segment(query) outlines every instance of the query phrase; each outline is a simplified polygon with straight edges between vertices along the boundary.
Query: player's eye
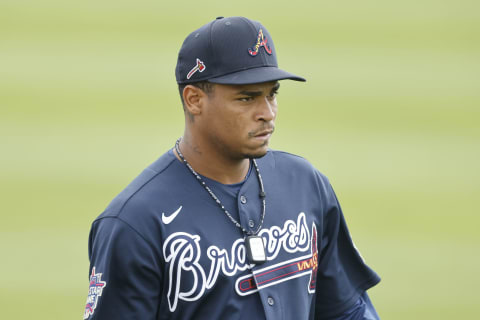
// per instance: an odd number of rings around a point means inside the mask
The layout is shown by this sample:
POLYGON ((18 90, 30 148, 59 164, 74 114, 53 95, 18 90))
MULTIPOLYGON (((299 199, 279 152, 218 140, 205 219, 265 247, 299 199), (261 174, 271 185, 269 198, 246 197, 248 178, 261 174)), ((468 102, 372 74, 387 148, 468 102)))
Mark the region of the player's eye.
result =
POLYGON ((275 97, 278 95, 278 91, 276 90, 274 91, 272 91, 268 97, 271 99, 277 98, 275 97))
POLYGON ((245 97, 242 97, 238 98, 239 101, 246 102, 252 101, 254 98, 249 96, 245 97))

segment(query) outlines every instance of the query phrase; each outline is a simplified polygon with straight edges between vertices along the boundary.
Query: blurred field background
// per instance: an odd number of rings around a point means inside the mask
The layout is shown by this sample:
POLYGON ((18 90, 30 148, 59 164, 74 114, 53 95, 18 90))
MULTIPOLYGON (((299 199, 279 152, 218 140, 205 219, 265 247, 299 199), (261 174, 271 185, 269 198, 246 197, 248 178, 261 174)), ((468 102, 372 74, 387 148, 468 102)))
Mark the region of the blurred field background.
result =
POLYGON ((480 235, 479 231, 480 161, 480 3, 472 0, 339 1, 243 1, 236 5, 223 1, 114 1, 4 0, 0 2, 0 254, 0 302, 2 319, 82 319, 88 287, 87 241, 90 224, 116 194, 146 166, 174 144, 183 131, 183 117, 174 77, 175 58, 186 34, 217 16, 243 15, 264 22, 275 40, 281 67, 308 78, 308 83, 283 82, 279 97, 279 118, 271 147, 303 155, 332 180, 356 243, 366 260, 384 279, 369 292, 382 319, 479 319, 480 235))

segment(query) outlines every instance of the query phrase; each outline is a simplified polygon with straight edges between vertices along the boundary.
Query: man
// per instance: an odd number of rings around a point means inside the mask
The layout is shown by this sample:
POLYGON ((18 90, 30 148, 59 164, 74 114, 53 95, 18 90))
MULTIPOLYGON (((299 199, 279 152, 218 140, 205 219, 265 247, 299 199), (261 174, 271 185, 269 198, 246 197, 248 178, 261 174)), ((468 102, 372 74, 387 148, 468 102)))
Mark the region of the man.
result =
POLYGON ((379 319, 365 291, 379 282, 379 277, 366 266, 352 243, 339 205, 328 180, 304 159, 287 153, 269 150, 268 143, 273 132, 277 108, 276 94, 281 79, 306 80, 278 68, 275 48, 269 33, 260 23, 240 17, 218 18, 190 34, 185 40, 179 53, 176 74, 185 115, 185 131, 174 147, 142 172, 108 207, 93 223, 89 240, 90 272, 90 285, 84 319, 379 319))

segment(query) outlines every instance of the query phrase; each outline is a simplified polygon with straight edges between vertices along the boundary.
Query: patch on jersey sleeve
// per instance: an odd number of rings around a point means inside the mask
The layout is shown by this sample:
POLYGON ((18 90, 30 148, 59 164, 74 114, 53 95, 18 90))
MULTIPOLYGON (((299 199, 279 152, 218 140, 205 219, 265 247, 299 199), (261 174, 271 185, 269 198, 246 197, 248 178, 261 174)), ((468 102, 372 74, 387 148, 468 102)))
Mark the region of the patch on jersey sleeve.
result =
POLYGON ((92 273, 90 277, 89 291, 88 293, 87 302, 85 308, 84 315, 84 319, 86 319, 93 314, 103 290, 107 284, 106 282, 101 280, 102 273, 95 273, 95 265, 92 269, 92 273))

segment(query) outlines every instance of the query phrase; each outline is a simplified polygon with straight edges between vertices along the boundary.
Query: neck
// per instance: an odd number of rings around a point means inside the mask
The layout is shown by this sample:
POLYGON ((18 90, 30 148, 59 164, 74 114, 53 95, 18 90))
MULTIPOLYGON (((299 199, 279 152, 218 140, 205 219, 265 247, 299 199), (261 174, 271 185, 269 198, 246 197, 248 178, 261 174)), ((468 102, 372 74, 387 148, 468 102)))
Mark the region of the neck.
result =
MULTIPOLYGON (((232 159, 225 156, 206 144, 202 144, 185 134, 181 140, 179 146, 180 151, 186 160, 198 174, 199 174, 224 184, 231 184, 238 183, 244 180, 248 172, 250 163, 249 159, 232 159)), ((177 158, 181 160, 175 149, 173 150, 177 158)))

